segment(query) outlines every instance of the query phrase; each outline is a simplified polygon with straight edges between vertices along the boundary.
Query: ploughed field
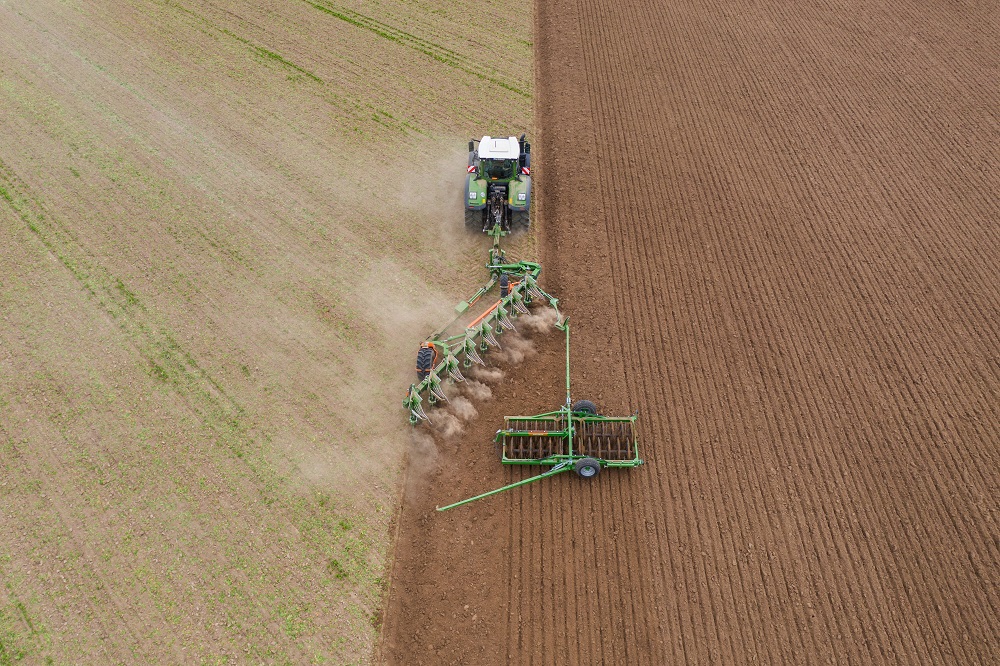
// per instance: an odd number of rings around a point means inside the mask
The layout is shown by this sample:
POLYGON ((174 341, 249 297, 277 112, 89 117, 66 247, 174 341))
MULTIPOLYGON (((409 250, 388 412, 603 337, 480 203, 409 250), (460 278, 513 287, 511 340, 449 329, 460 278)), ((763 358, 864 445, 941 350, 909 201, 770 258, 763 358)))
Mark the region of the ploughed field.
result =
POLYGON ((479 416, 459 438, 436 433, 437 462, 409 474, 383 637, 383 656, 388 663, 994 663, 1000 659, 998 488, 1000 477, 1000 87, 1000 17, 991 3, 863 2, 614 2, 556 0, 535 6, 537 199, 545 286, 573 318, 574 398, 590 398, 609 414, 638 411, 644 468, 603 472, 594 482, 563 475, 439 515, 433 507, 533 474, 534 469, 501 469, 491 437, 505 414, 532 414, 555 407, 562 401, 561 335, 533 336, 536 354, 490 378, 493 400, 478 403, 479 416))

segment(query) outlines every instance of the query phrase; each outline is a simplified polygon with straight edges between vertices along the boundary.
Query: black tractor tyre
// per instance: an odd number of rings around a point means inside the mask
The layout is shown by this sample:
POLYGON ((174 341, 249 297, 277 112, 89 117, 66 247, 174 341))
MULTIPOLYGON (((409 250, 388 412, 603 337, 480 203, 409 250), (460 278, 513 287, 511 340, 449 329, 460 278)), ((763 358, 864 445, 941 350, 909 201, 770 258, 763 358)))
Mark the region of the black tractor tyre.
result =
POLYGON ((592 401, 586 400, 579 400, 572 404, 571 408, 573 413, 581 413, 587 415, 594 416, 598 414, 596 405, 592 401))
POLYGON ((530 211, 527 210, 523 211, 512 211, 512 226, 517 229, 528 230, 530 227, 530 211))
POLYGON ((433 347, 421 347, 418 351, 416 362, 416 369, 419 382, 427 377, 432 369, 435 353, 433 347))
POLYGON ((483 227, 483 210, 466 210, 465 212, 465 224, 467 229, 475 231, 482 231, 483 227))
POLYGON ((601 465, 598 460, 591 458, 583 458, 575 462, 574 466, 574 470, 580 478, 590 479, 595 477, 600 473, 601 465))

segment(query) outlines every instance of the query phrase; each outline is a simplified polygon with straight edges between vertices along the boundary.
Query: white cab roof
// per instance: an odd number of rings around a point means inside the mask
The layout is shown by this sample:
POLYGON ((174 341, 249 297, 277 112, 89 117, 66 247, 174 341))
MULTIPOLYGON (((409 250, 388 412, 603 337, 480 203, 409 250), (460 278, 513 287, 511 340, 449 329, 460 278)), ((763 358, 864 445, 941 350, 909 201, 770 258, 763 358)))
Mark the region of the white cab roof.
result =
POLYGON ((495 138, 488 136, 483 136, 479 144, 478 151, 478 157, 481 159, 518 159, 520 154, 520 147, 517 138, 512 136, 505 138, 495 138))

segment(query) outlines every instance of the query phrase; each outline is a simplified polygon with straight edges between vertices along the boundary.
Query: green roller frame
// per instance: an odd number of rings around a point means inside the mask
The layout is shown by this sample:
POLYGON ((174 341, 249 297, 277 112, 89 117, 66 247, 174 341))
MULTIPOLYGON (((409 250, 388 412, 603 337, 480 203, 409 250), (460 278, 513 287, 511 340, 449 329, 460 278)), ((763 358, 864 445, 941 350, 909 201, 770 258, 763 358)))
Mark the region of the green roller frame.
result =
POLYGON ((480 354, 501 346, 499 339, 505 331, 514 330, 516 317, 529 313, 528 306, 535 302, 544 302, 558 312, 558 300, 540 288, 537 281, 542 268, 539 263, 525 261, 509 262, 499 244, 499 240, 505 233, 497 225, 490 233, 494 240, 486 267, 491 275, 489 281, 475 292, 472 297, 456 306, 456 317, 447 326, 428 337, 421 346, 421 352, 426 352, 425 356, 418 355, 418 373, 424 377, 409 388, 403 402, 404 409, 408 410, 410 424, 416 424, 422 420, 429 420, 422 403, 425 399, 432 405, 447 398, 442 386, 443 381, 465 381, 461 369, 477 364, 485 365, 480 354), (494 290, 500 291, 500 298, 454 336, 446 334, 459 320, 467 317, 470 308, 494 290), (421 360, 426 362, 425 367, 420 367, 421 360))
POLYGON ((537 475, 437 509, 444 511, 568 471, 575 471, 580 477, 589 478, 597 476, 603 468, 621 467, 628 468, 642 465, 635 428, 637 415, 625 417, 610 417, 597 414, 595 406, 588 401, 573 402, 571 398, 569 317, 556 326, 566 333, 566 401, 564 406, 557 410, 533 416, 505 416, 505 428, 498 431, 494 440, 502 445, 502 463, 509 465, 551 465, 551 469, 537 475))

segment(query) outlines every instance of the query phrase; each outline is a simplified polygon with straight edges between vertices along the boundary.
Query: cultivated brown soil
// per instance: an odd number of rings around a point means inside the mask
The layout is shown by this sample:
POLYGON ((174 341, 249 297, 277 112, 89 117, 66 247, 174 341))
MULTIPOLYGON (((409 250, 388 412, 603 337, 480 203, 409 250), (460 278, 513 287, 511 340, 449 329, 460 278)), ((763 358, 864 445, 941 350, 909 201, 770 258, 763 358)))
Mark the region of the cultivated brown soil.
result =
POLYGON ((536 6, 536 158, 545 284, 573 317, 575 398, 590 397, 610 414, 639 410, 644 468, 604 473, 589 483, 568 474, 440 515, 433 507, 531 474, 501 467, 490 438, 504 415, 546 410, 561 402, 561 342, 557 335, 534 336, 539 354, 504 373, 461 438, 437 436, 437 463, 412 470, 402 511, 381 655, 389 664, 526 663, 996 663, 1000 658, 998 487, 1000 480, 1000 156, 1000 27, 993 3, 843 2, 827 3, 553 0, 536 6))

